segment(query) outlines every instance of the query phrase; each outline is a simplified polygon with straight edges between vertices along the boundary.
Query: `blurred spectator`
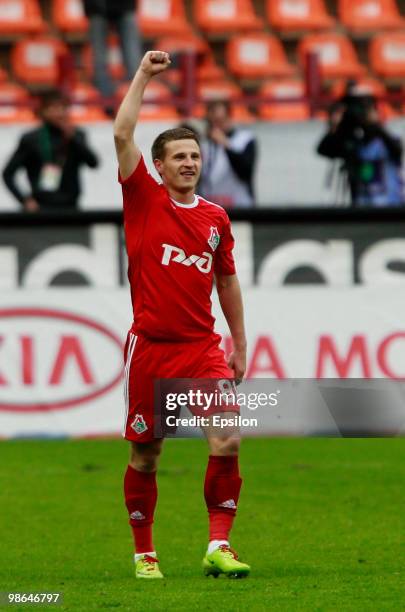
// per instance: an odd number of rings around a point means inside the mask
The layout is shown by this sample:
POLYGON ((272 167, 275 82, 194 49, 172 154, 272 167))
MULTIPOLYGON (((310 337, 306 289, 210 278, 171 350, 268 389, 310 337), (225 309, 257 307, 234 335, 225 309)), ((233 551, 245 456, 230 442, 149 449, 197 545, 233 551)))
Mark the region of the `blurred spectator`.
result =
POLYGON ((329 119, 329 129, 318 145, 317 150, 320 155, 343 161, 341 170, 350 190, 351 202, 353 206, 361 206, 384 207, 401 205, 403 199, 401 173, 403 147, 400 139, 388 132, 379 120, 376 102, 371 96, 357 95, 354 83, 350 84, 346 95, 341 101, 331 107, 329 119))
POLYGON ((246 129, 233 127, 230 117, 230 104, 225 101, 213 101, 208 104, 207 115, 207 138, 202 144, 203 165, 202 174, 199 190, 202 196, 227 208, 234 207, 241 207, 246 208, 253 207, 255 203, 253 181, 257 149, 256 141, 252 132, 246 129))
POLYGON ((83 164, 95 169, 98 165, 98 158, 86 143, 85 133, 70 123, 67 102, 59 92, 49 92, 42 96, 39 112, 42 124, 35 129, 23 134, 17 148, 3 170, 3 178, 9 190, 24 207, 25 211, 34 212, 41 210, 57 210, 63 208, 76 209, 80 192, 79 169, 83 164), (21 169, 25 169, 31 189, 30 194, 24 194, 17 184, 15 174, 21 169))
POLYGON ((127 80, 132 80, 140 62, 142 53, 140 35, 135 20, 135 0, 83 0, 84 8, 90 24, 89 35, 93 52, 94 80, 95 85, 104 96, 111 97, 114 93, 114 87, 108 72, 107 59, 107 39, 110 26, 114 26, 119 36, 127 80))
POLYGON ((196 124, 193 120, 185 120, 178 125, 179 128, 182 128, 187 129, 191 131, 197 136, 198 140, 201 140, 202 136, 199 129, 196 124))

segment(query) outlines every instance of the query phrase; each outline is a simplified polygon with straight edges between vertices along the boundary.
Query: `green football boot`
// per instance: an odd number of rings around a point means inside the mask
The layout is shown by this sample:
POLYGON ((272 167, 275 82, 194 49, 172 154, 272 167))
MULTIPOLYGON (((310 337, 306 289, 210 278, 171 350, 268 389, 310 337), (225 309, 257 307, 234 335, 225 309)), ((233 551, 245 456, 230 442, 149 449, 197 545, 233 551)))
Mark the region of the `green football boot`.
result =
POLYGON ((207 553, 203 560, 203 568, 206 576, 212 575, 216 578, 221 574, 223 574, 230 578, 245 578, 250 572, 250 566, 239 561, 236 553, 227 545, 222 545, 210 554, 207 553))
POLYGON ((145 554, 135 563, 135 572, 136 578, 149 579, 160 579, 164 577, 160 570, 158 563, 158 559, 149 555, 145 554))

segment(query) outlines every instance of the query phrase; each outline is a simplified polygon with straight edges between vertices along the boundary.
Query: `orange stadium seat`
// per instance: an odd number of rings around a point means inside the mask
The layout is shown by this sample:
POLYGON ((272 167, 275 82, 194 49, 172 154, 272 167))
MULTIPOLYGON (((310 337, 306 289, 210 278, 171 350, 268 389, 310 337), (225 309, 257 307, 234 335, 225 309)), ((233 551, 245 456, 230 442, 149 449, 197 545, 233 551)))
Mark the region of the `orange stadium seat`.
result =
POLYGON ((301 64, 305 66, 305 57, 308 52, 315 52, 318 54, 322 76, 327 79, 344 78, 354 78, 362 76, 365 72, 365 68, 359 62, 353 45, 349 39, 341 34, 331 33, 321 33, 323 34, 306 35, 300 42, 298 48, 298 52, 301 64))
MULTIPOLYGON (((298 100, 293 102, 278 103, 264 102, 259 108, 259 116, 261 119, 275 121, 300 121, 309 119, 310 113, 308 104, 302 100, 298 100)), ((271 100, 277 100, 297 98, 302 98, 305 94, 305 86, 303 80, 284 80, 286 81, 268 82, 263 84, 259 89, 258 94, 271 100)))
POLYGON ((395 0, 339 0, 338 10, 340 19, 343 24, 354 33, 374 32, 379 30, 388 29, 397 29, 405 26, 405 21, 400 15, 395 0))
POLYGON ((169 53, 175 53, 190 50, 200 55, 205 54, 210 48, 208 43, 201 37, 189 31, 185 36, 166 36, 159 39, 156 43, 156 48, 160 49, 169 53))
POLYGON ((7 81, 8 77, 7 73, 4 69, 0 67, 0 83, 7 81))
MULTIPOLYGON (((147 84, 139 117, 141 121, 179 121, 181 117, 172 103, 172 94, 168 86, 158 80, 152 80, 147 84)), ((118 88, 117 95, 121 100, 129 88, 129 83, 124 83, 118 88)))
POLYGON ((333 28, 335 25, 335 20, 327 14, 323 0, 267 0, 266 9, 269 22, 274 28, 283 32, 295 32, 305 30, 321 30, 333 28))
POLYGON ((99 99, 100 95, 96 88, 89 84, 85 83, 77 83, 73 88, 71 95, 71 104, 69 110, 71 120, 75 123, 85 123, 101 121, 106 121, 108 118, 100 106, 99 99))
POLYGON ((263 30, 264 26, 263 20, 255 15, 251 0, 206 0, 202 3, 201 0, 194 0, 194 11, 195 21, 199 28, 207 34, 219 34, 233 32, 241 32, 263 30))
POLYGON ((226 62, 229 69, 236 77, 247 79, 256 79, 268 77, 278 77, 291 76, 295 71, 293 67, 288 63, 285 52, 281 43, 276 37, 265 34, 253 34, 233 37, 227 44, 226 51, 226 62))
MULTIPOLYGON (((181 37, 166 37, 159 39, 156 43, 156 48, 161 49, 169 53, 173 54, 189 50, 194 51, 197 55, 197 80, 202 81, 218 80, 225 77, 225 70, 217 64, 210 46, 205 40, 191 33, 181 37)), ((167 73, 169 81, 174 84, 178 84, 180 77, 178 72, 173 80, 173 69, 167 73)))
POLYGON ((158 36, 174 35, 179 36, 191 32, 191 27, 187 20, 183 0, 139 0, 137 13, 139 26, 142 33, 145 37, 150 38, 158 36))
POLYGON ((22 87, 16 84, 7 82, 0 84, 0 124, 34 122, 36 119, 35 115, 31 109, 20 106, 18 105, 29 102, 29 96, 27 91, 22 87))
POLYGON ((405 33, 399 32, 397 33, 387 33, 378 35, 370 42, 369 51, 369 62, 374 72, 385 79, 401 79, 405 77, 405 33))
POLYGON ((0 36, 40 33, 47 30, 47 26, 42 17, 38 0, 2 0, 0 3, 0 36))
MULTIPOLYGON (((125 76, 125 70, 124 68, 121 50, 118 38, 115 34, 111 34, 108 36, 107 49, 107 64, 109 73, 112 79, 122 80, 125 76)), ((93 74, 93 55, 91 45, 90 44, 83 46, 82 55, 82 63, 87 77, 92 78, 93 74)))
MULTIPOLYGON (((377 99, 387 95, 386 87, 381 82, 374 78, 370 77, 367 77, 356 80, 355 91, 357 95, 369 95, 375 97, 377 100, 378 109, 382 119, 386 120, 397 116, 397 113, 387 101, 377 99)), ((339 80, 335 82, 331 88, 330 94, 337 99, 341 98, 346 92, 347 80, 339 80)))
MULTIPOLYGON (((221 80, 202 83, 199 83, 197 90, 197 95, 207 102, 215 100, 223 100, 232 102, 243 96, 243 92, 241 88, 230 80, 222 79, 221 80)), ((231 116, 232 120, 242 123, 250 123, 254 122, 255 118, 243 102, 234 102, 231 107, 231 116)), ((205 117, 206 109, 204 102, 200 102, 196 107, 193 113, 196 118, 201 118, 205 117)))
POLYGON ((213 54, 210 47, 207 52, 201 59, 197 67, 197 80, 200 82, 207 82, 214 81, 218 79, 225 78, 225 69, 219 66, 216 62, 213 54))
POLYGON ((84 34, 88 29, 88 21, 84 13, 82 0, 53 0, 52 9, 52 17, 54 25, 62 32, 68 34, 84 34))
POLYGON ((53 86, 57 83, 58 77, 58 56, 68 52, 66 47, 63 42, 56 38, 48 36, 43 36, 30 39, 25 39, 16 43, 11 53, 11 61, 13 73, 17 78, 26 83, 32 85, 40 85, 53 86))

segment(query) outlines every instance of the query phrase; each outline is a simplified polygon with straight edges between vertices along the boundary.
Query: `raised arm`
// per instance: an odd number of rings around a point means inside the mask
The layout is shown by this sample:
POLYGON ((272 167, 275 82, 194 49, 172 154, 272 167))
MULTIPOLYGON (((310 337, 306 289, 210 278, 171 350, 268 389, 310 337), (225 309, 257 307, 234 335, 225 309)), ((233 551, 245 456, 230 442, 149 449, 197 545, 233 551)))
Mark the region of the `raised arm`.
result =
POLYGON ((168 54, 161 51, 149 51, 145 55, 121 104, 114 123, 114 139, 121 177, 125 179, 131 175, 137 166, 141 158, 141 152, 134 140, 134 132, 138 119, 144 93, 146 86, 152 77, 167 69, 171 62, 168 54))

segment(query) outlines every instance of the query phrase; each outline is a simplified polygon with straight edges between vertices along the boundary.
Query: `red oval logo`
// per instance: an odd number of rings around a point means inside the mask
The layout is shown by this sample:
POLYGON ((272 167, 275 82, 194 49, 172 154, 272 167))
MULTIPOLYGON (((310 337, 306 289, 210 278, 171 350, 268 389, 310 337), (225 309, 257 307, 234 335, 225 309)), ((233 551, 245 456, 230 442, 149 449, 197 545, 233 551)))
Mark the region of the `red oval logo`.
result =
POLYGON ((58 310, 42 308, 17 308, 0 309, 0 411, 22 412, 42 412, 69 409, 98 398, 112 390, 120 381, 123 376, 122 352, 123 344, 120 338, 103 324, 84 316, 58 310), (21 399, 15 401, 16 394, 21 399), (35 400, 31 400, 33 395, 37 396, 35 400))

